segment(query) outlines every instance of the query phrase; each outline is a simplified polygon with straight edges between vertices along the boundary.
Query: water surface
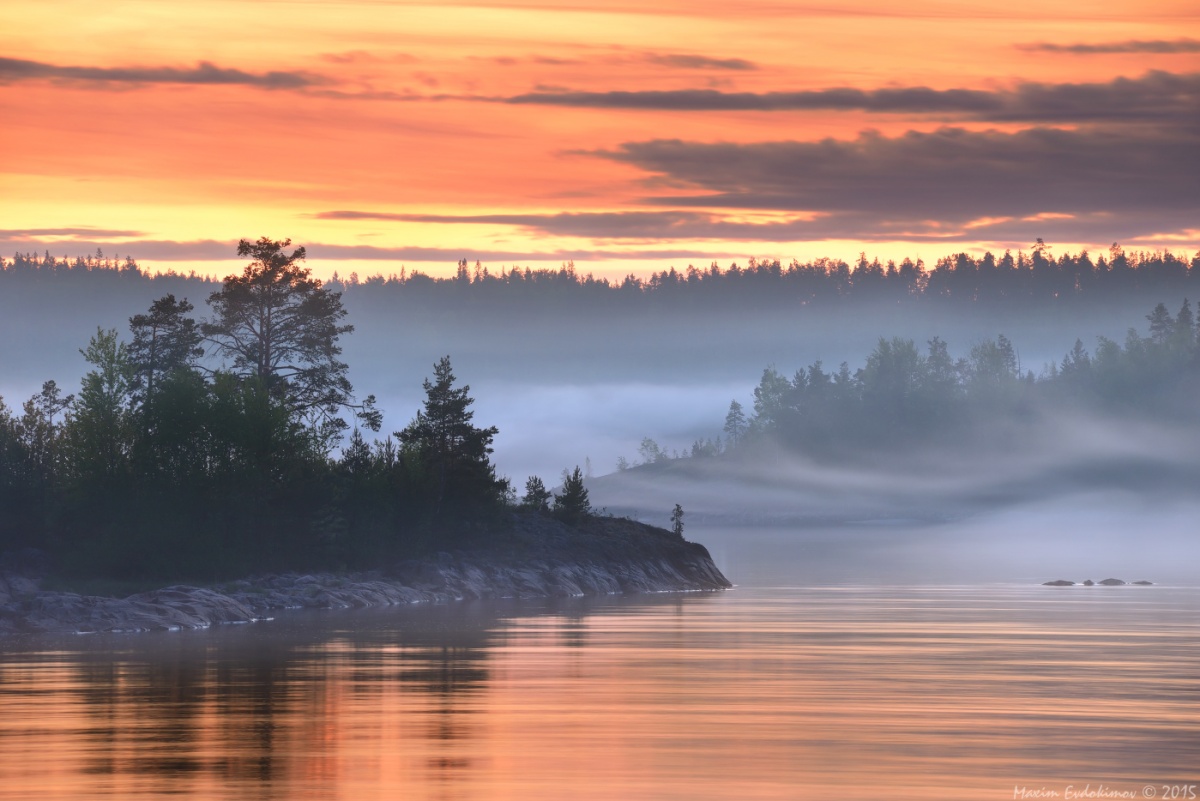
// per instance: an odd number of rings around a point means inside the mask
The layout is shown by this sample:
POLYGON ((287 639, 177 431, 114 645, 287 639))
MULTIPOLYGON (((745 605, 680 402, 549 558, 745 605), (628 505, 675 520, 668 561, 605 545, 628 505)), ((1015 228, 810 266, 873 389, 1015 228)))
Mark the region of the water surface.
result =
MULTIPOLYGON (((0 798, 9 799, 795 799, 1013 798, 1016 787, 1066 793, 1068 787, 1143 792, 1143 785, 1200 784, 1200 588, 1184 586, 1053 589, 1026 582, 855 583, 840 573, 820 579, 800 571, 730 560, 726 567, 749 582, 730 592, 281 615, 275 622, 171 634, 26 639, 5 643, 0 654, 0 798)), ((736 551, 736 542, 718 537, 714 552, 736 551)))

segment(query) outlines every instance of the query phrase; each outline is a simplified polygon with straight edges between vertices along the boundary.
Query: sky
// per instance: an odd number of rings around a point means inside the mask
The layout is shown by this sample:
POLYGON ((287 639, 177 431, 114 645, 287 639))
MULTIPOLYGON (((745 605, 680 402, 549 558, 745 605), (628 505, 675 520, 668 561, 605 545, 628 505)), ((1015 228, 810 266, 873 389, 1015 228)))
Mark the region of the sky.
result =
POLYGON ((958 251, 1026 249, 1040 236, 1059 252, 1122 246, 1193 254, 1200 244, 1200 6, 1192 0, 1036 0, 788 2, 569 0, 562 2, 286 2, 271 0, 117 1, 18 0, 0 5, 0 114, 0 252, 131 255, 146 267, 225 274, 237 266, 236 240, 264 236, 305 245, 315 274, 451 273, 460 257, 491 268, 575 266, 608 277, 758 258, 935 258, 958 251))

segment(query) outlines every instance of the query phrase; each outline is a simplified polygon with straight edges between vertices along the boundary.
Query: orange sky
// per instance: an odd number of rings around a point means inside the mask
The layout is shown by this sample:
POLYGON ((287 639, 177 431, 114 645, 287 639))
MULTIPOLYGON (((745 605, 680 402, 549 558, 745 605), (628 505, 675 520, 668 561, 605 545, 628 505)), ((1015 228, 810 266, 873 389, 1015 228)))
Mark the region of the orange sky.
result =
POLYGON ((17 0, 0 7, 7 44, 0 54, 0 251, 131 254, 146 266, 229 270, 236 239, 269 236, 305 244, 316 272, 449 271, 460 256, 491 266, 553 266, 570 257, 584 270, 611 275, 758 257, 940 256, 961 249, 1027 247, 1039 235, 1060 251, 1111 244, 1192 252, 1200 248, 1200 9, 1193 0, 1034 2, 880 2, 658 2, 462 3, 213 1, 108 3, 17 0))

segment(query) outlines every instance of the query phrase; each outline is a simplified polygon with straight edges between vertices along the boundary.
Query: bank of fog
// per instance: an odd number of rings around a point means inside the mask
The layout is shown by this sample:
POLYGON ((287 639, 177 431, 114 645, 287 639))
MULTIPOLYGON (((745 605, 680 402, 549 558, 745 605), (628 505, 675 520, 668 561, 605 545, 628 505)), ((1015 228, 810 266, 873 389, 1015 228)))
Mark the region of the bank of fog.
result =
POLYGON ((793 453, 758 451, 752 458, 672 462, 597 479, 591 483, 592 499, 612 510, 664 524, 672 504, 681 503, 687 514, 688 536, 708 544, 719 566, 736 582, 762 583, 1018 581, 1126 579, 1188 584, 1200 584, 1200 539, 1196 535, 1200 504, 1193 490, 1200 478, 1200 435, 1190 427, 1094 417, 1060 416, 1047 417, 1008 448, 980 453, 932 449, 886 455, 868 454, 823 464, 793 453))

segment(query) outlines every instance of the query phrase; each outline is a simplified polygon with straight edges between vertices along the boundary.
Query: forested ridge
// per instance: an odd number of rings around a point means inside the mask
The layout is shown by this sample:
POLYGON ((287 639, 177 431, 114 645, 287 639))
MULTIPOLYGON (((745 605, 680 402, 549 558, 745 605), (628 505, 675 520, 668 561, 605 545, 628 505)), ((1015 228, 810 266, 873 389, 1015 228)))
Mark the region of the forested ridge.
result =
MULTIPOLYGON (((1172 297, 1200 284, 1200 252, 1191 257, 1167 252, 1127 251, 1115 243, 1099 257, 1085 252, 1054 256, 1051 247, 1039 241, 1027 252, 975 255, 957 252, 930 263, 911 258, 882 262, 863 253, 855 262, 826 258, 806 262, 751 258, 744 264, 673 267, 642 278, 630 275, 616 282, 580 272, 570 262, 557 269, 492 268, 460 261, 454 276, 438 278, 404 268, 360 279, 356 273, 333 276, 327 287, 368 303, 424 304, 433 301, 491 307, 496 304, 561 305, 602 310, 682 305, 719 307, 749 302, 770 306, 889 300, 1006 304, 1052 303, 1146 293, 1172 297)), ((199 284, 201 289, 221 282, 194 274, 145 272, 134 259, 108 259, 101 255, 58 259, 47 253, 0 258, 0 284, 11 290, 49 281, 59 286, 86 286, 94 290, 146 281, 179 292, 199 284)))

